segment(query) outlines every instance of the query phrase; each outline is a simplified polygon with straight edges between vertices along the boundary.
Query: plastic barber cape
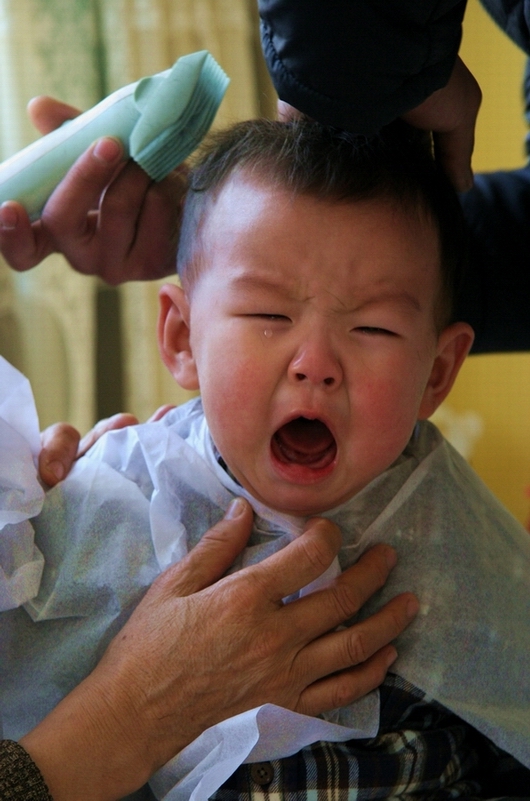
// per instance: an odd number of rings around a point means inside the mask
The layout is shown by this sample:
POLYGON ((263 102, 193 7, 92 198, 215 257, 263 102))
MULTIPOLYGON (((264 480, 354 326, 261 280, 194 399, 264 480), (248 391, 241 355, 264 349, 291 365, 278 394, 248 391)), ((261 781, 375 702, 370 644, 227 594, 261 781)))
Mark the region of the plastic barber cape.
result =
MULTIPOLYGON (((163 421, 114 432, 103 438, 63 483, 47 494, 42 513, 34 520, 35 542, 46 560, 38 595, 24 607, 0 614, 0 703, 5 737, 16 739, 36 723, 94 667, 112 636, 118 631, 157 574, 186 553, 212 524, 219 520, 235 494, 248 497, 219 464, 198 399, 169 413, 163 421)), ((357 560, 362 552, 378 541, 393 544, 400 559, 387 584, 362 612, 366 615, 398 593, 409 589, 420 597, 421 611, 415 623, 397 640, 399 658, 392 669, 442 703, 530 768, 530 535, 504 510, 469 467, 431 424, 421 423, 398 461, 350 501, 325 514, 340 526, 345 540, 337 563, 308 592, 357 560)), ((375 735, 378 724, 378 692, 322 719, 308 718, 268 704, 212 727, 154 776, 150 783, 158 798, 204 801, 243 763, 284 757, 317 740, 344 740, 375 735)), ((13 521, 35 513, 27 499, 36 493, 32 448, 20 442, 23 425, 14 433, 12 418, 1 427, 2 463, 23 465, 0 497, 13 521)), ((253 538, 234 569, 260 560, 298 536, 304 521, 273 512, 250 498, 256 514, 253 538)), ((28 410, 27 387, 14 379, 11 409, 28 410)), ((23 560, 31 551, 27 542, 18 555, 23 560)), ((28 575, 26 596, 31 594, 33 576, 28 575)))

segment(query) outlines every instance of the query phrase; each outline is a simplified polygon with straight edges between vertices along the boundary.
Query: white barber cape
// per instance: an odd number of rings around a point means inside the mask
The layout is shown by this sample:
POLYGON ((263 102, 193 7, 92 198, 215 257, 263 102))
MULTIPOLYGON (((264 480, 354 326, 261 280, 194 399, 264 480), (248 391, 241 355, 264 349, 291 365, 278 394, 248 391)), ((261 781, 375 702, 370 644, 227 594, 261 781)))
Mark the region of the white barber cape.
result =
MULTIPOLYGON (((0 614, 0 705, 5 736, 16 739, 36 723, 94 667, 112 636, 118 631, 159 571, 183 556, 212 524, 219 520, 235 494, 249 497, 218 463, 198 398, 172 412, 161 421, 108 434, 74 469, 68 479, 47 494, 43 510, 34 522, 36 543, 46 560, 39 594, 22 608, 0 614)), ((364 609, 365 616, 400 591, 416 592, 422 604, 419 618, 398 640, 399 659, 392 668, 530 767, 530 535, 507 513, 458 454, 430 423, 421 423, 399 461, 351 500, 325 515, 340 525, 345 541, 338 560, 322 581, 355 562, 363 551, 377 542, 388 542, 398 550, 399 562, 387 585, 364 609)), ((269 705, 231 719, 207 731, 152 778, 151 785, 158 799, 205 801, 241 763, 288 756, 314 740, 341 740, 375 735, 378 724, 378 692, 320 721, 269 705)), ((276 513, 249 498, 257 514, 253 536, 237 567, 259 561, 297 536, 305 521, 276 513)))
POLYGON ((40 512, 44 499, 44 493, 38 481, 36 472, 37 456, 40 449, 40 435, 34 402, 28 380, 0 356, 0 612, 17 607, 35 596, 38 592, 44 561, 40 552, 34 543, 33 530, 28 520, 40 512))

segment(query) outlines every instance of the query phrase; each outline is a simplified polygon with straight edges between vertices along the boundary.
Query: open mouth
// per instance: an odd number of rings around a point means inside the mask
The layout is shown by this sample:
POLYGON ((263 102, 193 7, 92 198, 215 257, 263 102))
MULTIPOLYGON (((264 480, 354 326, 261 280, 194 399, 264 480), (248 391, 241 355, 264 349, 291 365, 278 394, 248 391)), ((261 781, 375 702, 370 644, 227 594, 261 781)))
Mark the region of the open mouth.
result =
POLYGON ((337 449, 335 438, 327 426, 321 421, 317 419, 308 419, 304 417, 299 417, 287 423, 277 430, 273 436, 271 444, 273 454, 277 460, 284 464, 298 465, 316 470, 325 468, 331 465, 336 457, 337 449))

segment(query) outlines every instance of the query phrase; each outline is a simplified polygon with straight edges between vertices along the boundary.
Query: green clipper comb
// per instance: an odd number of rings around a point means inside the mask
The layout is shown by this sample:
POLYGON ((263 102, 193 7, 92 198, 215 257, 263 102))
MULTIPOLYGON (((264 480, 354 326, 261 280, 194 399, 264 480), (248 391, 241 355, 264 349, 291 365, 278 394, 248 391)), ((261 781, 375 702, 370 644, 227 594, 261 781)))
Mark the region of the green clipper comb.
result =
POLYGON ((0 165, 0 203, 9 200, 19 201, 26 209, 32 221, 38 218, 48 198, 78 157, 100 136, 114 136, 122 141, 126 154, 135 160, 153 180, 160 181, 194 151, 209 129, 230 81, 208 51, 200 51, 180 58, 170 70, 143 79, 120 89, 88 111, 32 144, 0 165))

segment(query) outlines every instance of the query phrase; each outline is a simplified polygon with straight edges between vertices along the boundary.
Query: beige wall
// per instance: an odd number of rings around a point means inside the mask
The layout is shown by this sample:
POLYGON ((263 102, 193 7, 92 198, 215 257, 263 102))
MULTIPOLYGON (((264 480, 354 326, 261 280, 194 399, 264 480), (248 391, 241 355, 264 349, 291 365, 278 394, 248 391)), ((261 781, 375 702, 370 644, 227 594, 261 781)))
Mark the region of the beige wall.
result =
MULTIPOLYGON (((482 432, 472 451, 470 461, 492 490, 523 523, 530 515, 530 499, 526 497, 526 487, 530 485, 530 354, 518 355, 478 356, 468 359, 446 404, 451 417, 461 415, 465 425, 464 413, 473 412, 480 418, 482 432)), ((492 22, 480 6, 478 0, 469 0, 461 56, 481 84, 484 97, 478 124, 474 165, 476 172, 521 166, 524 162, 523 142, 526 131, 522 111, 521 80, 525 57, 492 22)))

